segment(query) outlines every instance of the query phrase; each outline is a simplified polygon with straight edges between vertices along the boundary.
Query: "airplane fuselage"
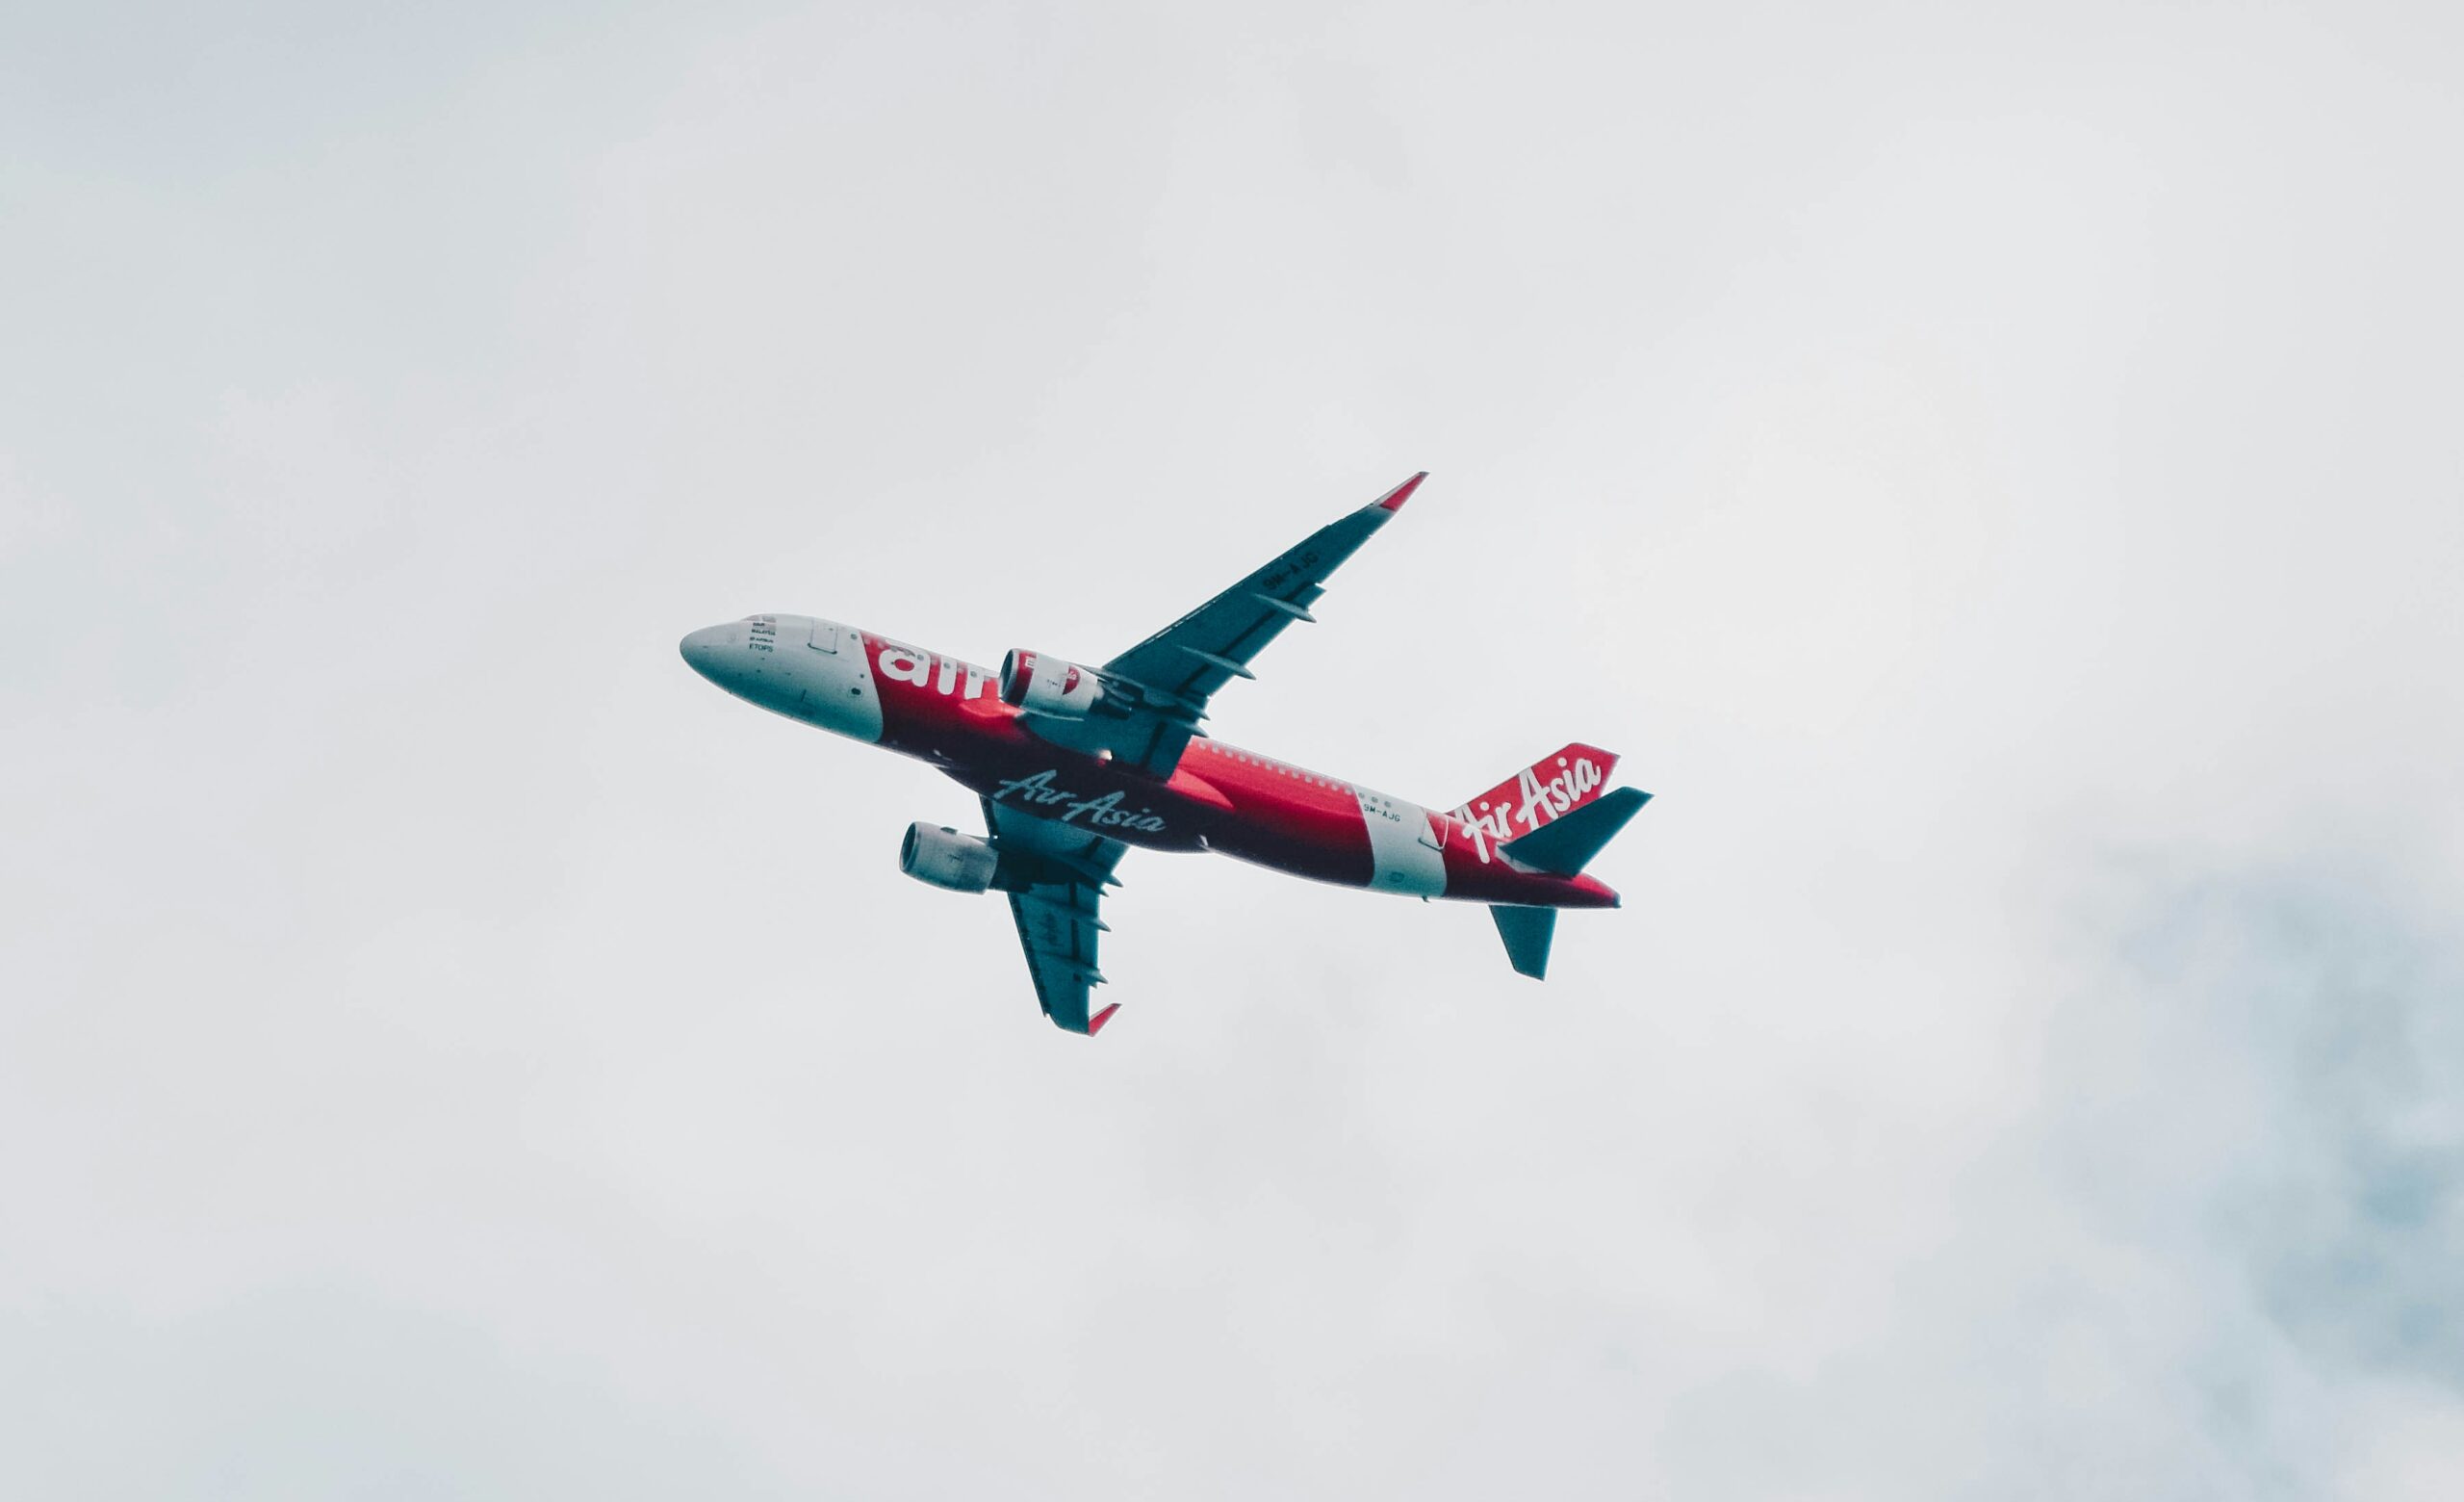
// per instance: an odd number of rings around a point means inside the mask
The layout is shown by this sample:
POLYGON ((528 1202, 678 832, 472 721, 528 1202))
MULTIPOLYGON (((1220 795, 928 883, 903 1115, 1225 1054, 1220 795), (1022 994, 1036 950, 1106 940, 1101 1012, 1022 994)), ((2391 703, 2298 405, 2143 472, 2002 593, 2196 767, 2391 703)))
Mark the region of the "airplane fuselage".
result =
MULTIPOLYGON (((1617 894, 1594 877, 1551 875, 1509 861, 1486 820, 1445 814, 1206 737, 1192 738, 1168 777, 1058 744, 1036 732, 1037 717, 1004 701, 988 669, 827 620, 785 614, 755 616, 692 634, 683 654, 697 671, 732 694, 783 715, 924 761, 996 805, 1142 848, 1213 852, 1314 880, 1404 895, 1535 907, 1615 907, 1617 894)), ((1534 794, 1561 799, 1589 790, 1601 773, 1582 761, 1562 771, 1568 785, 1534 794)))

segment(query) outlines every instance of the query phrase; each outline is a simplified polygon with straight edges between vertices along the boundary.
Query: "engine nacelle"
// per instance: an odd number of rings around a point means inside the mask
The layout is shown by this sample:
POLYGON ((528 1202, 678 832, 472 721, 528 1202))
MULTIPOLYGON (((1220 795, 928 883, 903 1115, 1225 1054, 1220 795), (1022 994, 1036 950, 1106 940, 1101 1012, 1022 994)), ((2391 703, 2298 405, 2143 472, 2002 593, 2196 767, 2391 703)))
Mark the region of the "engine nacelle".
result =
POLYGON ((998 853, 990 842, 945 827, 919 821, 911 825, 901 844, 900 867, 902 872, 922 882, 957 892, 982 893, 993 884, 1000 866, 998 853))
POLYGON ((1005 655, 999 679, 1000 697, 1009 704, 1031 712, 1067 719, 1084 719, 1105 697, 1105 685, 1096 671, 1053 657, 1014 648, 1005 655))

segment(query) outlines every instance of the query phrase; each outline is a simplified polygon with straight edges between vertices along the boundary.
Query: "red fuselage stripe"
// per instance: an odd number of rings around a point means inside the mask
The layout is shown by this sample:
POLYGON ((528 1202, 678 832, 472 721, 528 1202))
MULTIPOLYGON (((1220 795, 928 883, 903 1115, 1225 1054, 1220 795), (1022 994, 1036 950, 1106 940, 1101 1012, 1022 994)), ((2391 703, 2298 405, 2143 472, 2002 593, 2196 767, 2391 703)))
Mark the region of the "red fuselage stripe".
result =
MULTIPOLYGON (((1355 785, 1205 738, 1193 738, 1168 780, 1057 745, 1033 734, 1022 712, 1004 702, 994 675, 970 663, 889 642, 868 633, 860 638, 876 668, 885 746, 930 763, 987 799, 1139 846, 1168 850, 1209 850, 1312 879, 1350 886, 1372 886, 1376 863, 1355 785)), ((1516 868, 1500 856, 1485 836, 1442 814, 1418 810, 1444 861, 1445 898, 1555 907, 1613 906, 1616 893, 1590 876, 1565 878, 1516 868)))

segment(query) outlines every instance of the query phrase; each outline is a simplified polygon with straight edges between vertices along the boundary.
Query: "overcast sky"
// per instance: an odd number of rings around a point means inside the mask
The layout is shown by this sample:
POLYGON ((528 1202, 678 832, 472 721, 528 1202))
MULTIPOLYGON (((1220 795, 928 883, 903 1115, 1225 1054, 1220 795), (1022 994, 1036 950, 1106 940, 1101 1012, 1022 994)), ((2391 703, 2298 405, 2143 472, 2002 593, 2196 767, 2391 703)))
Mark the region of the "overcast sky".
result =
POLYGON ((0 1483, 9 1496, 2450 1498, 2464 1442, 2464 292, 2462 24, 2449 6, 2014 7, 856 6, 7 6, 0 35, 0 1483), (685 631, 759 609, 829 614, 988 663, 1014 644, 1098 661, 1417 468, 1434 478, 1215 712, 1224 738, 1444 807, 1571 738, 1611 747, 1656 801, 1597 867, 1628 906, 1564 920, 1546 986, 1514 976, 1484 914, 1306 886, 1223 861, 1134 854, 1108 912, 1115 1025, 1091 1045, 1041 1020, 1001 906, 899 879, 904 824, 977 817, 955 784, 724 697, 677 658, 685 631))

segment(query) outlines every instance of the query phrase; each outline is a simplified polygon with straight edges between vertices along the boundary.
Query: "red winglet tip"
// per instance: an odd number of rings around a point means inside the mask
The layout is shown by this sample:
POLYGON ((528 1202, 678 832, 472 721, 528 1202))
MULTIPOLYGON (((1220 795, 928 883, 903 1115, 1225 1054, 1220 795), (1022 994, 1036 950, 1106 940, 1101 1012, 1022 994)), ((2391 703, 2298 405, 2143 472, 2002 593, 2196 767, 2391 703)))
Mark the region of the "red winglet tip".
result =
POLYGON ((1118 1002, 1105 1007, 1090 1019, 1087 1033, 1091 1038, 1098 1034, 1109 1020, 1118 1009, 1118 1002))
POLYGON ((1427 477, 1428 472, 1423 471, 1416 474, 1396 487, 1373 504, 1376 507, 1392 512, 1399 510, 1417 488, 1427 477))

